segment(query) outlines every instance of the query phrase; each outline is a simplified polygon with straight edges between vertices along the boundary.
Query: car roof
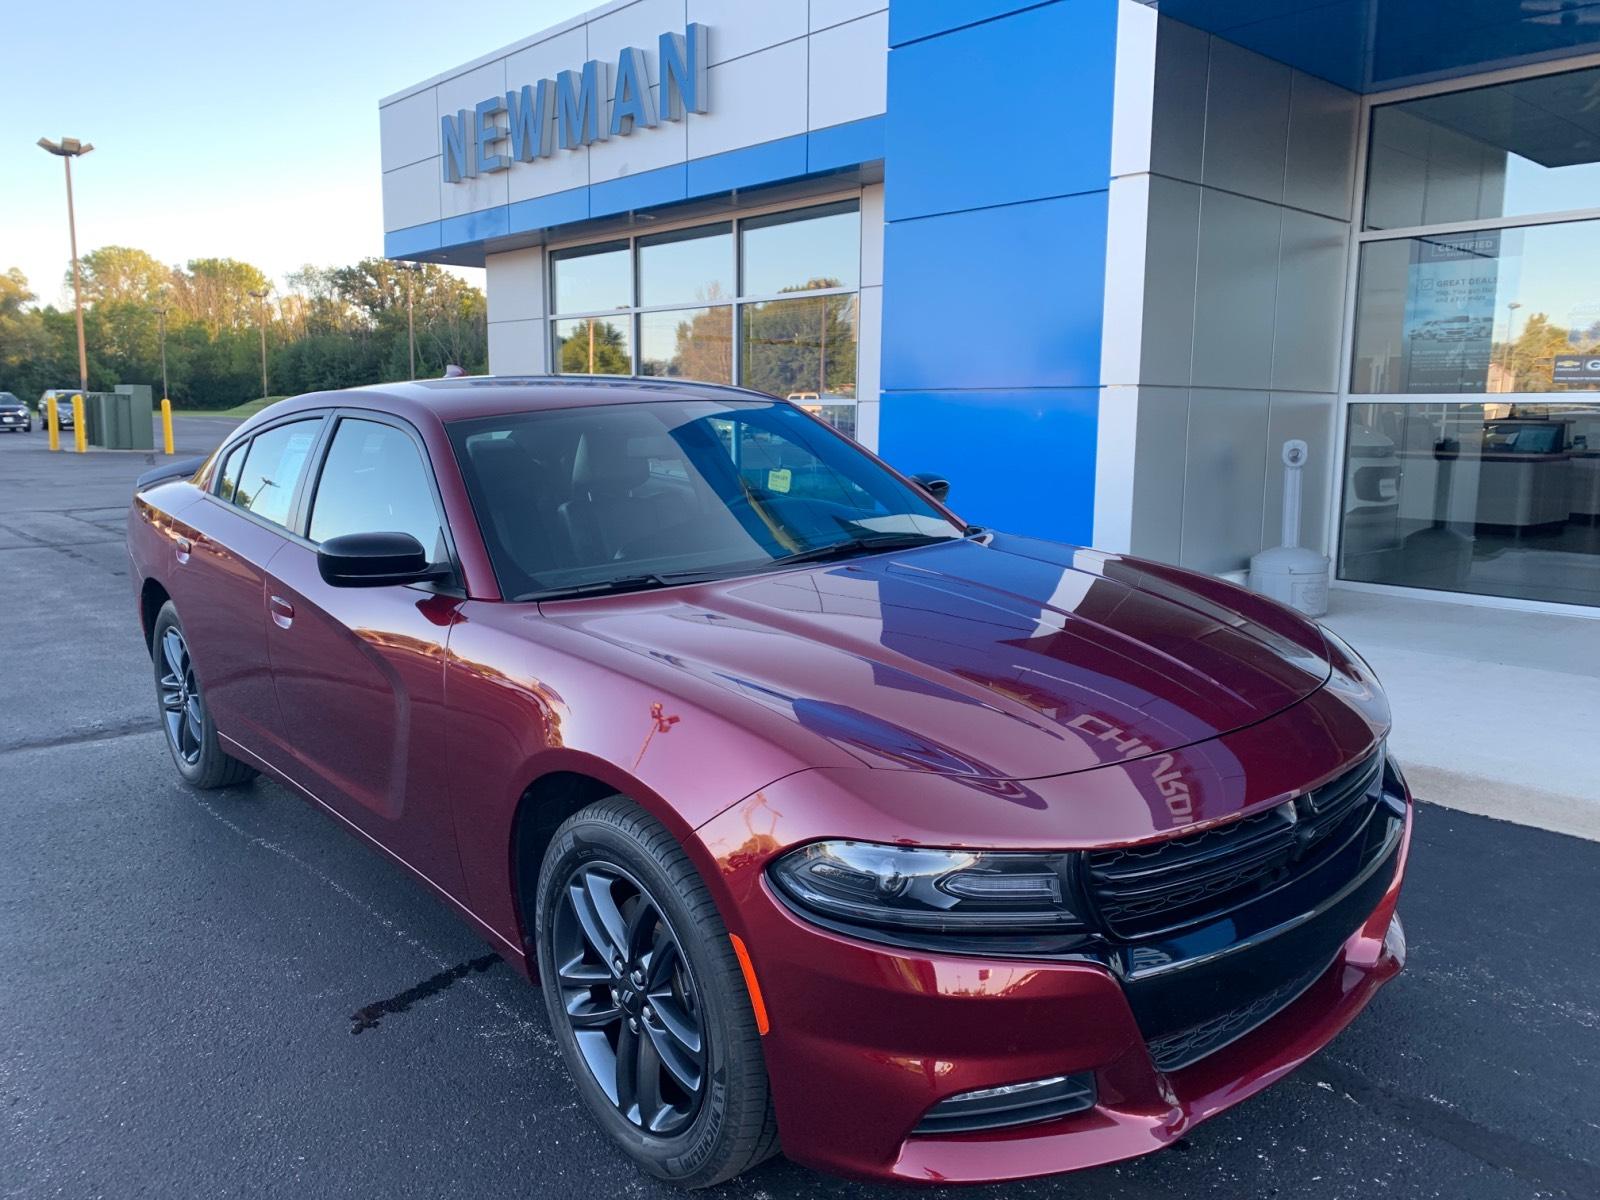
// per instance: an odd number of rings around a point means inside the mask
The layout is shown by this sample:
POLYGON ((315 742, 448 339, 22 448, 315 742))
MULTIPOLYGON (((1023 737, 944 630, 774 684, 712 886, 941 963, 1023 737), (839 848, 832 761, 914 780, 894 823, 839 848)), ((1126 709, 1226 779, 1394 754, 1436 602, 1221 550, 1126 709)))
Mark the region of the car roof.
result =
POLYGON ((337 407, 368 408, 412 419, 430 417, 446 422, 517 413, 608 404, 693 400, 775 402, 774 396, 726 385, 683 380, 630 376, 461 376, 453 378, 392 383, 301 395, 278 402, 261 411, 248 425, 299 411, 337 407))

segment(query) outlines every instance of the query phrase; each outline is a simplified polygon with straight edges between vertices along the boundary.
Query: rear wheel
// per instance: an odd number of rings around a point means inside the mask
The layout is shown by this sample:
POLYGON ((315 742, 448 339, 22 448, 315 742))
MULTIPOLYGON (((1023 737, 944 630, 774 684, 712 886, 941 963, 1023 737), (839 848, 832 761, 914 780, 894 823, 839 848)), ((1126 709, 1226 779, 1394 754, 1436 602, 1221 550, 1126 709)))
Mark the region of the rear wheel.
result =
POLYGON ((169 599, 159 611, 152 635, 152 658, 162 725, 175 766, 185 781, 198 788, 209 789, 239 785, 255 777, 254 769, 223 752, 206 708, 188 643, 174 605, 169 599))
POLYGON ((554 1034, 587 1109, 612 1139, 651 1174, 687 1188, 705 1187, 725 1181, 777 1152, 777 1134, 759 1037, 742 974, 714 901, 681 847, 665 828, 625 797, 614 796, 574 815, 556 831, 540 872, 536 916, 538 969, 554 1034))

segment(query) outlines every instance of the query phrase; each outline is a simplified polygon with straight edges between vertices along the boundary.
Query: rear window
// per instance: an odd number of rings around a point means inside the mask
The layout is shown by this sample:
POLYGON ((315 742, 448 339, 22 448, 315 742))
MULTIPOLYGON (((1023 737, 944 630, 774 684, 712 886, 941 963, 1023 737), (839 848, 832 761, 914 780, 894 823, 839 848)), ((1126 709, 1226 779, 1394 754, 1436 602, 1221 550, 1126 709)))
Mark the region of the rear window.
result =
POLYGON ((232 498, 233 503, 273 523, 288 527, 291 502, 322 422, 319 417, 277 426, 258 435, 250 442, 232 498))

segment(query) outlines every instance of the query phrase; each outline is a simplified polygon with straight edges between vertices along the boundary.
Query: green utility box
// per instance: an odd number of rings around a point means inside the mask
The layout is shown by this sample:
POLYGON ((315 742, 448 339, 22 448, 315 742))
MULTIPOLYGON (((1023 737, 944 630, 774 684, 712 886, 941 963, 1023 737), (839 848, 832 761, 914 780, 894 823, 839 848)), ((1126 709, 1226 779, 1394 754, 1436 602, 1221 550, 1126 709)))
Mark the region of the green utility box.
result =
POLYGON ((119 385, 116 391, 111 393, 96 392, 83 395, 87 441, 92 445, 108 449, 129 450, 153 450, 152 408, 151 389, 148 385, 119 385))

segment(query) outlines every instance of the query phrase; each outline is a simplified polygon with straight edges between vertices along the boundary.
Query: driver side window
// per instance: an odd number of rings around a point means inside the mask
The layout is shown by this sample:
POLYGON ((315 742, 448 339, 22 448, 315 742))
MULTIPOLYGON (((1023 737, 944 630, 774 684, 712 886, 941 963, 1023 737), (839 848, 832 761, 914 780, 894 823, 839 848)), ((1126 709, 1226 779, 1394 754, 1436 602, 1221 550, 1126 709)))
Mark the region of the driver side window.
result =
POLYGON ((335 431, 314 496, 308 535, 311 541, 318 544, 330 538, 355 533, 396 532, 412 534, 428 553, 432 563, 446 560, 447 551, 430 476, 415 442, 403 431, 389 424, 343 417, 335 431))

